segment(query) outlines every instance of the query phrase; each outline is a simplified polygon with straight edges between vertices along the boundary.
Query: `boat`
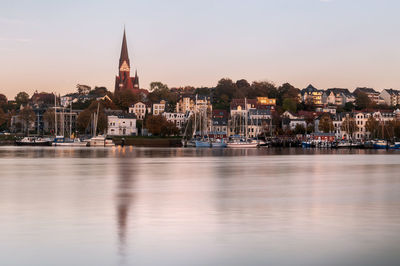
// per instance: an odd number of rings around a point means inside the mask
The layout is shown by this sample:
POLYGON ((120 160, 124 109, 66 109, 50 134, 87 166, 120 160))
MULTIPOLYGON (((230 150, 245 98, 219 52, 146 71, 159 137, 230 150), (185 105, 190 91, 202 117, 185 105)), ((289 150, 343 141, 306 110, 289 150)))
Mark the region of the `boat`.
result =
POLYGON ((57 136, 54 140, 52 144, 54 146, 61 146, 78 147, 87 146, 87 141, 82 141, 78 138, 72 139, 66 138, 62 136, 57 136))
POLYGON ((230 148, 256 148, 260 145, 259 144, 258 142, 250 141, 244 141, 243 140, 239 141, 231 142, 227 143, 227 147, 230 148))
POLYGON ((214 148, 226 148, 227 146, 227 144, 224 139, 217 139, 211 142, 211 147, 214 148))
POLYGON ((373 148, 376 149, 388 149, 389 147, 389 143, 385 140, 378 140, 373 144, 373 148))
POLYGON ((260 143, 260 141, 256 140, 252 140, 248 138, 248 121, 247 102, 247 98, 245 98, 245 114, 244 121, 245 119, 244 132, 245 132, 243 137, 243 135, 236 135, 231 141, 227 143, 227 147, 230 148, 255 148, 259 147, 260 143))
POLYGON ((52 146, 52 140, 48 138, 34 137, 24 137, 23 139, 15 141, 15 144, 18 146, 52 146))
POLYGON ((98 135, 98 136, 93 137, 90 139, 88 141, 86 145, 90 147, 108 147, 115 146, 115 145, 112 139, 107 139, 106 136, 102 135, 98 135))
POLYGON ((196 148, 210 148, 211 146, 211 142, 207 140, 195 140, 195 144, 196 148))

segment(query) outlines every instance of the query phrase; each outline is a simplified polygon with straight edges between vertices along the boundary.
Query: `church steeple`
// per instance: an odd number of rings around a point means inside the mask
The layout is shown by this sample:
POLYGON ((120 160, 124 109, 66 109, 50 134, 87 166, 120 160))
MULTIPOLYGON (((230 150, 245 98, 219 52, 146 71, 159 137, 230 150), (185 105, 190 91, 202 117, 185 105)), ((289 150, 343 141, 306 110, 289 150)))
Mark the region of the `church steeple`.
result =
POLYGON ((127 42, 126 38, 125 27, 124 30, 123 39, 122 43, 120 59, 119 65, 120 69, 123 65, 125 61, 127 66, 128 67, 130 68, 130 65, 128 53, 127 42))
POLYGON ((119 62, 119 74, 120 75, 116 76, 115 83, 115 92, 127 90, 131 90, 136 93, 138 93, 139 89, 139 77, 137 76, 137 72, 135 73, 135 77, 131 77, 130 74, 131 67, 129 58, 128 53, 128 49, 126 36, 125 27, 124 28, 123 37, 120 57, 119 62))

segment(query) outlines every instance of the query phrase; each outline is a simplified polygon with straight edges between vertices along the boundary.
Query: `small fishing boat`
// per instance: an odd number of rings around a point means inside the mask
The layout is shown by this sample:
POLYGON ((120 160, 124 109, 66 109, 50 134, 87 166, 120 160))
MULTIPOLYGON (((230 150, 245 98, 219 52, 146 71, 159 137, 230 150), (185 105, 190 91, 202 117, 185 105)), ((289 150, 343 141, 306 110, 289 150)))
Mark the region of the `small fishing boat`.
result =
POLYGON ((24 137, 23 139, 15 141, 15 144, 18 146, 52 146, 52 140, 48 138, 34 137, 24 137))

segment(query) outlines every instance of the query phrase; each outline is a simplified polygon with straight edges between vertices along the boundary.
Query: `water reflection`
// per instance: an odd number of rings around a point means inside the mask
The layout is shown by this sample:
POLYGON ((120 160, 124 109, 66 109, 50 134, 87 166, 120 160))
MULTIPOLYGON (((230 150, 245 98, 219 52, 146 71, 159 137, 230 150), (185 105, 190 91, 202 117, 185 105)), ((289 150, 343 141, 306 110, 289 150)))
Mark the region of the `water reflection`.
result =
POLYGON ((357 265, 399 265, 400 241, 400 152, 351 150, 253 149, 243 150, 150 149, 129 147, 99 148, 38 148, 0 147, 0 229, 2 233, 0 244, 0 260, 2 265, 357 265))

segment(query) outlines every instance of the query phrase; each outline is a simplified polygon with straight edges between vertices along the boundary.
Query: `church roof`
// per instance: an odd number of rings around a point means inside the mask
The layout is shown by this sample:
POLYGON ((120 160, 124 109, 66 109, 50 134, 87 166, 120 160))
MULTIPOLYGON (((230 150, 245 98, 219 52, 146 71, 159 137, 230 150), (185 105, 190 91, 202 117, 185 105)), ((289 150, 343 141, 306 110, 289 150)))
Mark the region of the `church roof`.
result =
POLYGON ((125 60, 130 68, 130 65, 128 53, 127 43, 125 29, 124 30, 123 39, 122 43, 120 59, 120 68, 125 60))

